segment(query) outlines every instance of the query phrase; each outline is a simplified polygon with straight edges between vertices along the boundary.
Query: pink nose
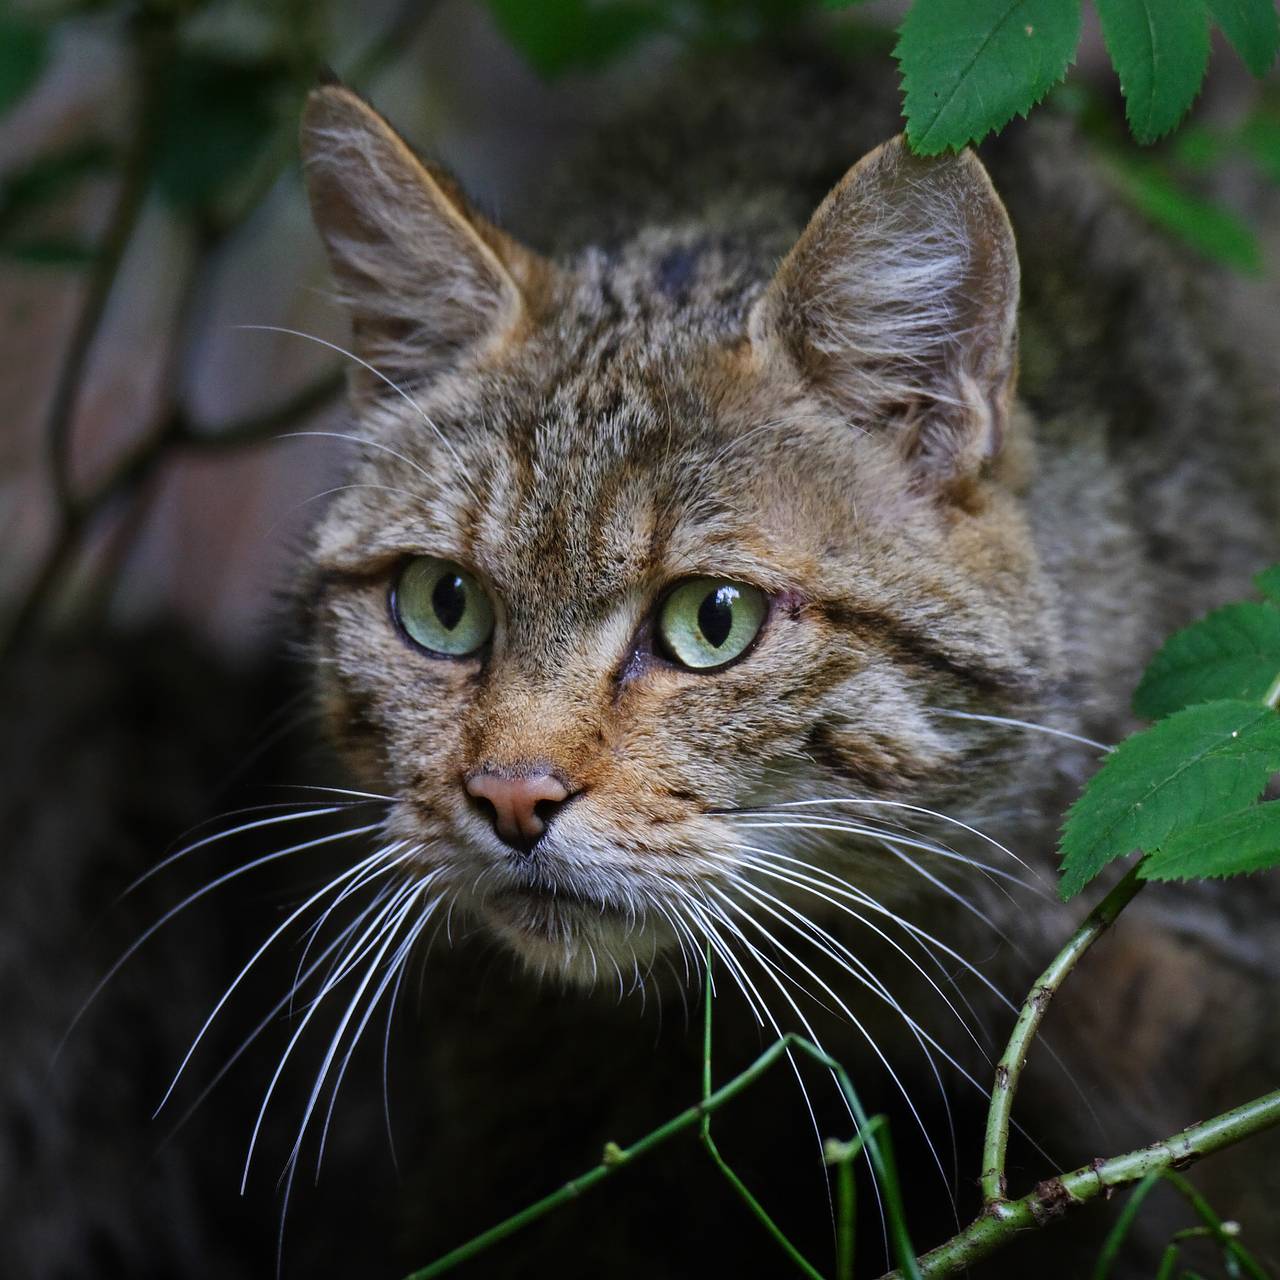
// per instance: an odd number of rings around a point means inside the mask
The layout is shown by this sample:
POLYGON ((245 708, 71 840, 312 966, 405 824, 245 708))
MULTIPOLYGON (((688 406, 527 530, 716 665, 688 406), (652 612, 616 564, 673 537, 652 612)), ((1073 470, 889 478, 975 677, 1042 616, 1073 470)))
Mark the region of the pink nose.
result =
POLYGON ((500 838, 517 849, 528 850, 542 836, 554 811, 571 794, 565 786, 544 769, 511 777, 489 769, 469 775, 465 782, 467 792, 491 811, 489 815, 500 838))

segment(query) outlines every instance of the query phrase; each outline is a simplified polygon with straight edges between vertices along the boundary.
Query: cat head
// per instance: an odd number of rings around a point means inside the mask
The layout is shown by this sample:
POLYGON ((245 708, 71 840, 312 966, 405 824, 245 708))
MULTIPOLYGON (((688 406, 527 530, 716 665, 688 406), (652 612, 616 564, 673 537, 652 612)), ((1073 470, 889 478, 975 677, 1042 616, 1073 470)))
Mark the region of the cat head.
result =
POLYGON ((394 798, 389 832, 458 909, 471 913, 535 967, 588 981, 726 929, 772 872, 771 892, 804 893, 779 852, 800 842, 865 886, 885 879, 892 854, 846 835, 780 829, 806 817, 883 827, 875 808, 782 807, 827 800, 922 805, 972 776, 981 742, 972 725, 938 713, 1012 706, 1044 673, 1048 648, 1036 563, 1018 498, 1027 448, 1013 401, 1018 271, 1010 223, 980 163, 970 154, 923 161, 894 139, 853 166, 777 266, 746 244, 696 225, 644 227, 627 243, 554 262, 518 243, 475 210, 449 176, 422 162, 375 111, 345 87, 325 86, 309 99, 302 141, 312 208, 355 332, 351 403, 360 463, 317 531, 313 647, 322 700, 340 745, 373 787, 394 798))

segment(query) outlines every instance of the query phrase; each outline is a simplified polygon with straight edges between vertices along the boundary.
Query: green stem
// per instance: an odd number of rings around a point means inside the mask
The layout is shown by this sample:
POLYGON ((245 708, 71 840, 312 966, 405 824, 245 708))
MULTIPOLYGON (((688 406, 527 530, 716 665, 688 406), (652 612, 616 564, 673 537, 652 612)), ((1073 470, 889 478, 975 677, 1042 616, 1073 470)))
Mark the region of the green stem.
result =
MULTIPOLYGON (((1018 1232, 1047 1225, 1073 1207, 1090 1202, 1118 1188, 1140 1182, 1150 1174, 1181 1169, 1253 1135, 1280 1124, 1280 1089, 1141 1149, 1104 1160, 1097 1160, 1068 1173, 1047 1179, 1021 1199, 990 1204, 970 1226, 919 1259, 919 1273, 928 1280, 954 1275, 982 1260, 1012 1240, 1018 1232)), ((904 1271, 891 1271, 881 1280, 903 1280, 904 1271)))
POLYGON ((853 1270, 856 1251, 856 1184, 851 1160, 841 1160, 837 1166, 837 1280, 853 1280, 853 1270))
MULTIPOLYGON (((820 1272, 802 1255, 721 1155, 710 1133, 711 1113, 705 1109, 699 1129, 700 1140, 711 1159, 735 1191, 796 1266, 811 1280, 824 1280, 820 1272)), ((712 959, 709 946, 706 961, 706 981, 704 1001, 703 1103, 704 1109, 712 1096, 712 992, 711 987, 712 959)))
POLYGON ((1085 953, 1109 927, 1142 886, 1134 868, 1128 873, 1095 908, 1034 984, 1022 1006, 1004 1053, 996 1067, 982 1156, 981 1186, 988 1212, 1008 1199, 1005 1167, 1013 1101, 1032 1042, 1059 987, 1085 953))
POLYGON ((703 1119, 752 1086, 779 1061, 797 1050, 831 1070, 852 1110, 882 1190, 894 1251, 908 1280, 922 1280, 906 1228, 901 1195, 888 1144, 881 1146, 843 1067, 811 1042, 790 1032, 773 1043, 753 1063, 719 1089, 624 1149, 608 1143, 601 1164, 409 1276, 405 1280, 427 1280, 442 1275, 586 1192, 625 1166, 690 1128, 702 1125, 703 1119))
POLYGON ((720 1154, 708 1130, 699 1135, 701 1142, 711 1159, 740 1197, 798 1269, 811 1280, 825 1280, 821 1273, 806 1259, 773 1220, 764 1208, 720 1154))

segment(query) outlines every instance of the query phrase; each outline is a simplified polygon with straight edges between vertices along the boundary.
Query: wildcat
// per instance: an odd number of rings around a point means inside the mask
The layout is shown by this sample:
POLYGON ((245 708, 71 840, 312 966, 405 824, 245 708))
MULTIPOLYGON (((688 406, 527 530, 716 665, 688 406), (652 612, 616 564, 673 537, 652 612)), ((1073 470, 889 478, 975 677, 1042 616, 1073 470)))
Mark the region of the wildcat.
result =
MULTIPOLYGON (((503 231, 349 89, 325 85, 309 100, 301 136, 310 196, 353 327, 350 428, 362 456, 319 527, 300 584, 315 693, 350 778, 379 808, 375 842, 340 865, 360 933, 317 935, 349 941, 359 1011, 395 999, 404 967, 425 955, 416 1048, 393 1047, 412 1102, 395 1113, 403 1189, 348 1174, 382 1127, 375 1090, 356 1064, 339 1106, 323 1199, 295 1196, 288 1230, 312 1273, 400 1275, 538 1197, 697 1097, 702 1049, 681 1005, 697 1006, 708 946, 716 984, 715 1075, 724 1080, 784 1029, 805 1029, 847 1064, 869 1108, 889 1112, 920 1249, 973 1212, 983 1094, 1017 998, 1082 914, 1053 900, 1055 826, 1105 744, 1128 731, 1127 696, 1149 654, 1173 626, 1234 595, 1275 555, 1280 499, 1272 370, 1252 366, 1218 278, 1142 228, 1062 120, 1039 117, 974 155, 922 161, 906 153, 884 74, 805 51, 704 60, 629 107, 547 185, 540 215, 503 231)), ((1009 1167, 1016 1184, 1145 1142, 1275 1086, 1275 880, 1253 884, 1146 890, 1058 998, 1018 1099, 1026 1134, 1009 1167)), ((652 1157, 470 1264, 476 1276, 784 1276, 789 1266, 691 1145, 652 1157)), ((829 1270, 830 1226, 815 1134, 848 1136, 852 1123, 822 1072, 780 1069, 715 1121, 719 1145, 791 1237, 829 1270)), ((165 1177, 176 1244, 134 1219, 88 1251, 97 1274, 271 1272, 270 1223, 248 1245, 223 1229, 242 1153, 221 1157, 216 1117, 187 1177, 165 1177)), ((1273 1266, 1280 1257, 1274 1139, 1262 1138, 1195 1171, 1216 1205, 1273 1266)), ((979 1275, 1086 1275, 1109 1215, 1097 1204, 992 1259, 979 1275)), ((1185 1216, 1154 1202, 1125 1265, 1138 1275, 1185 1216)), ((870 1187, 862 1195, 860 1275, 883 1271, 870 1187)), ((66 1179, 47 1161, 30 1203, 52 1202, 66 1179)), ((182 1045, 146 1050, 148 1071, 182 1058, 182 1045)), ((23 1211, 35 1258, 51 1231, 23 1211)))
MULTIPOLYGON (((354 335, 351 407, 362 459, 316 532, 307 587, 316 684, 331 730, 363 786, 387 797, 387 858, 476 935, 434 962, 450 990, 435 1017, 475 1017, 484 1039, 436 1053, 429 1086, 442 1094, 433 1158, 454 1169, 476 1145, 501 1153, 498 1172, 428 1191, 455 1242, 580 1167, 592 1140, 615 1137, 632 1112, 657 1120, 682 1051, 646 1053, 606 997, 629 986, 692 986, 704 951, 746 1007, 725 1038, 726 1062, 746 1061, 764 1026, 802 1026, 872 1076, 882 1042, 892 1069, 938 1035, 949 1081, 990 1071, 941 1004, 933 974, 905 952, 937 931, 957 954, 995 956, 982 978, 957 961, 966 1000, 986 1009, 990 974, 1016 994, 1079 918, 1049 895, 1058 818, 1104 745, 1127 732, 1127 692, 1168 630, 1236 593, 1276 554, 1280 462, 1271 389, 1215 314, 1208 274, 1142 228, 1059 119, 1012 129, 984 155, 917 159, 899 139, 886 86, 808 54, 701 67, 616 123, 548 190, 545 213, 518 239, 479 212, 445 171, 422 160, 371 106, 337 83, 313 92, 301 128, 308 193, 354 335), (526 973, 467 996, 481 942, 497 943, 526 973), (509 1106, 492 1102, 509 1072, 522 1077, 509 1106)), ((1050 1031, 1102 1119, 1085 1135, 1086 1105, 1050 1064, 1023 1087, 1043 1108, 1029 1129, 1069 1162, 1143 1142, 1271 1086, 1280 1057, 1270 990, 1277 963, 1274 877, 1244 892, 1234 885, 1148 892, 1055 1006, 1050 1031)), ((489 1262, 493 1274, 537 1274, 547 1248, 568 1273, 699 1274, 698 1218, 715 1197, 653 1206, 674 1224, 662 1240, 571 1231, 554 1227, 489 1262)), ((1280 1241, 1266 1142, 1204 1170, 1205 1183, 1275 1262, 1280 1241)), ((806 1121, 790 1112, 740 1153, 759 1178, 806 1121)), ((705 1247, 720 1266, 781 1275, 783 1261, 718 1237, 705 1247)), ((884 1087, 903 1141, 924 1089, 884 1087)), ((1058 1239, 1034 1264, 1070 1276, 1087 1265, 1058 1239)), ((955 1121, 967 1132, 982 1099, 971 1090, 955 1121)), ((1152 1248, 1168 1235, 1158 1211, 1146 1225, 1152 1248)), ((1077 1220, 1074 1246, 1105 1222, 1077 1220)))

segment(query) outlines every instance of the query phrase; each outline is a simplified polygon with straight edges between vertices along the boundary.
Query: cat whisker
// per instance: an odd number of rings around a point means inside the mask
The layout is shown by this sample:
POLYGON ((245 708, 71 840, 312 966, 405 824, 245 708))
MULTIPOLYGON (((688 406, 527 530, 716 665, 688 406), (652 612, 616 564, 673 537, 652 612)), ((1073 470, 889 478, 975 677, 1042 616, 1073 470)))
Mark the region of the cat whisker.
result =
MULTIPOLYGON (((757 931, 769 945, 777 950, 821 988, 864 1039, 903 1098, 923 1136, 938 1170, 950 1192, 951 1184, 941 1158, 910 1093, 871 1033, 839 994, 753 915, 711 885, 710 889, 757 931)), ((952 1139, 953 1157, 956 1151, 955 1134, 946 1090, 932 1055, 919 1033, 919 1026, 886 994, 890 1007, 896 1007, 917 1040, 936 1080, 942 1099, 952 1139)), ((736 931, 739 938, 750 949, 757 960, 772 971, 777 965, 749 942, 740 931, 736 931)), ((770 915, 786 924, 785 918, 739 884, 737 888, 749 896, 770 915)), ((788 994, 787 1001, 799 1017, 804 1017, 788 994)), ((806 1032, 819 1044, 809 1023, 804 1022, 806 1032)), ((952 1058, 944 1053, 950 1064, 960 1069, 952 1058)), ((778 973, 794 982, 784 971, 778 968, 778 973)), ((875 993, 877 987, 866 981, 867 986, 875 993)), ((798 990, 805 991, 804 987, 797 982, 798 990)), ((956 1210, 953 1194, 951 1207, 956 1210)), ((851 976, 861 977, 850 969, 851 976)))
POLYGON ((740 813, 772 813, 782 810, 827 806, 854 805, 887 808, 921 814, 954 826, 976 837, 1002 853, 1038 879, 1043 878, 1022 859, 993 837, 977 828, 955 817, 927 807, 907 802, 865 797, 831 797, 825 798, 780 802, 751 809, 720 811, 712 811, 722 816, 732 817, 740 813))
MULTIPOLYGON (((455 479, 466 488, 473 501, 479 505, 479 499, 466 480, 466 470, 459 454, 438 426, 414 399, 392 379, 356 354, 340 345, 315 335, 281 326, 254 324, 237 325, 242 330, 274 332, 296 337, 316 343, 352 361, 380 380, 403 400, 435 435, 449 454, 456 467, 455 479)), ((378 442, 363 440, 359 441, 393 455, 405 462, 428 479, 432 478, 424 468, 378 442)), ((287 435, 305 435, 328 434, 312 432, 294 432, 287 435)))
POLYGON ((421 852, 421 844, 406 850, 407 841, 399 840, 384 848, 382 857, 370 867, 367 862, 356 869, 361 873, 351 879, 334 900, 304 932, 304 944, 298 965, 299 972, 304 965, 311 946, 333 913, 347 900, 374 880, 382 877, 411 859, 421 852))
MULTIPOLYGON (((1044 889, 1013 873, 952 849, 948 846, 910 836, 905 836, 857 822, 836 818, 817 821, 810 819, 799 821, 781 818, 776 820, 735 821, 735 827, 747 828, 825 831, 833 833, 843 832, 871 838, 880 842, 891 841, 894 845, 917 849, 948 861, 956 862, 978 871, 994 883, 998 880, 1005 880, 1042 897, 1049 897, 1044 889)), ((1001 886, 997 886, 1012 901, 1011 895, 1001 886)))
MULTIPOLYGON (((371 867, 376 867, 385 862, 393 846, 379 850, 329 882, 290 914, 285 921, 270 933, 221 996, 195 1036, 155 1110, 153 1116, 163 1109, 208 1030, 240 984, 267 951, 306 911, 334 891, 339 885, 371 867)), ((403 858, 380 868, 380 875, 388 872, 403 858)))
MULTIPOLYGON (((743 944, 761 969, 777 988, 798 1019, 800 1027, 815 1046, 824 1052, 821 1040, 780 979, 776 969, 727 917, 711 903, 707 902, 708 908, 719 922, 728 927, 743 944)), ((794 1073, 820 1149, 823 1145, 821 1131, 811 1099, 794 1053, 788 1048, 786 1055, 794 1073)), ((783 1032, 772 1012, 756 991, 756 995, 775 1035, 782 1039, 783 1032)), ((887 1246, 887 1228, 882 1197, 877 1180, 873 1178, 882 1231, 887 1246)), ((861 1130, 851 1105, 836 1081, 838 1094, 857 1132, 861 1130)), ((709 938, 719 939, 718 933, 703 914, 699 913, 709 938)), ((727 958, 732 954, 721 940, 716 952, 727 958)), ((741 970, 743 978, 749 983, 745 970, 741 970)), ((834 1227, 834 1207, 832 1217, 834 1227)))
POLYGON ((1074 733, 1034 722, 990 714, 968 712, 954 709, 933 707, 929 709, 935 714, 949 718, 986 722, 1040 733, 1074 742, 1097 750, 1103 753, 1111 753, 1114 747, 1074 733))
POLYGON ((194 1100, 168 1130, 156 1151, 162 1150, 179 1132, 244 1054, 279 1016, 295 997, 300 986, 311 979, 330 956, 342 946, 357 926, 353 924, 324 948, 301 977, 258 1023, 202 1089, 194 1100))
POLYGON ((243 875, 287 856, 339 840, 355 838, 378 830, 382 824, 378 823, 330 834, 261 856, 215 878, 165 912, 140 935, 111 966, 95 986, 68 1026, 55 1049, 51 1059, 51 1067, 56 1064, 67 1041, 97 998, 114 977, 145 943, 176 916, 207 894, 243 875))
POLYGON ((337 795, 372 801, 379 801, 391 804, 397 803, 397 797, 371 792, 339 787, 315 784, 289 783, 291 784, 275 784, 279 789, 288 790, 314 791, 326 794, 337 795))
MULTIPOLYGON (((986 1056, 981 1040, 964 1017, 933 978, 923 967, 896 939, 864 916, 847 908, 843 908, 852 918, 875 934, 902 957, 936 993, 978 1048, 986 1056)), ((830 945, 835 947, 853 963, 860 965, 864 963, 842 943, 815 922, 797 912, 807 926, 821 935, 830 945)), ((786 881, 786 877, 768 866, 763 859, 753 856, 748 846, 733 846, 748 851, 747 864, 762 873, 786 881)), ((809 889, 811 893, 841 910, 841 905, 819 890, 809 889)), ((971 1005, 964 1001, 966 1008, 970 1015, 976 1017, 971 1005)), ((795 909, 786 903, 785 909, 793 913, 795 909)), ((762 886, 756 885, 758 891, 765 892, 762 886)), ((781 900, 774 898, 780 906, 784 905, 781 900)))
MULTIPOLYGON (((348 804, 311 807, 299 813, 296 806, 287 806, 294 811, 287 813, 278 813, 228 829, 215 832, 188 845, 165 857, 129 884, 122 892, 117 900, 121 900, 175 862, 204 847, 256 830, 286 822, 299 821, 345 812, 356 805, 348 804)), ((256 806, 252 809, 236 811, 237 813, 252 812, 262 808, 286 807, 282 806, 256 806)))
MULTIPOLYGON (((350 482, 323 490, 295 503, 282 513, 262 535, 264 541, 272 541, 278 529, 294 515, 308 505, 339 493, 359 489, 371 489, 385 492, 409 499, 411 503, 422 503, 421 495, 399 487, 372 482, 350 482)), ((322 433, 289 433, 293 435, 316 434, 322 433)))
POLYGON ((377 947, 387 918, 404 903, 406 897, 421 890, 423 881, 413 880, 395 892, 355 942, 350 944, 333 971, 328 975, 319 993, 312 1001, 283 1052, 262 1100, 251 1135, 240 1184, 241 1195, 245 1192, 253 1154, 268 1106, 289 1059, 311 1020, 322 1006, 325 998, 364 957, 377 947))
MULTIPOLYGON (((388 964, 386 974, 368 1001, 364 1014, 352 1035, 347 1050, 339 1067, 332 1087, 318 1149, 315 1170, 318 1181, 339 1090, 355 1050, 382 997, 394 979, 397 986, 404 973, 409 954, 442 900, 438 894, 422 911, 421 915, 412 925, 388 964)), ((411 898, 407 911, 414 905, 411 898)), ((317 1085, 323 1081, 323 1071, 317 1085)), ((307 1126, 304 1118, 303 1133, 307 1126)), ((396 927, 397 932, 402 921, 396 927)))

